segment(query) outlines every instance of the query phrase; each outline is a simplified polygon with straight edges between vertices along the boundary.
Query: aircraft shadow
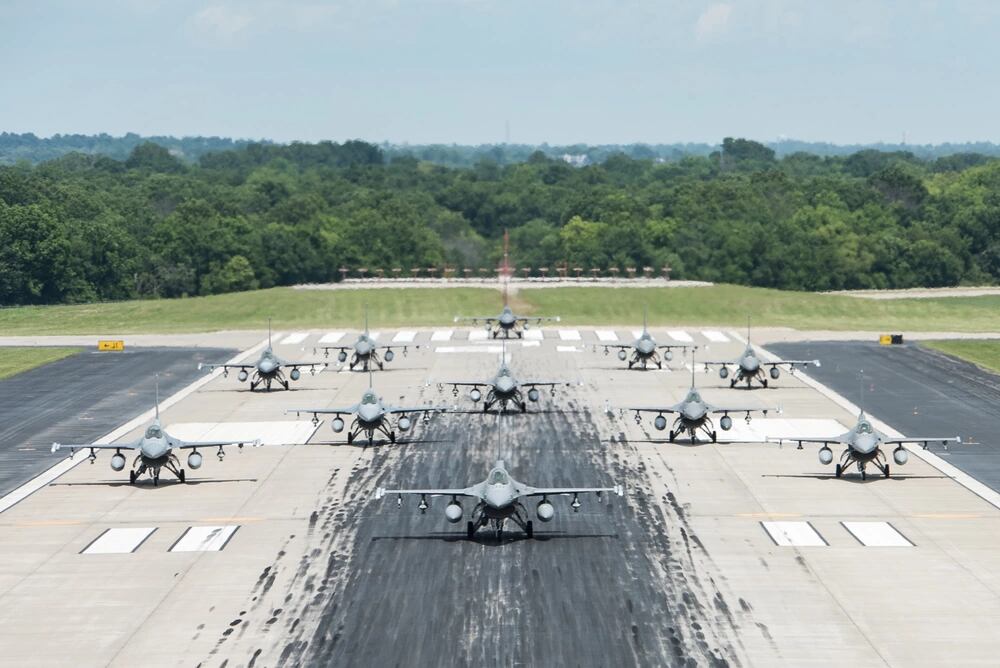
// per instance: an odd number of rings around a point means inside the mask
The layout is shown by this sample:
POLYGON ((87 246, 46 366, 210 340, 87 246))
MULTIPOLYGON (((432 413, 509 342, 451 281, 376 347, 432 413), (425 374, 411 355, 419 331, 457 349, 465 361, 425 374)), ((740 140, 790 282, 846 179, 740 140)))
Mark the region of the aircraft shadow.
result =
POLYGON ((724 442, 718 442, 714 443, 710 440, 698 441, 691 441, 687 439, 681 440, 679 439, 672 442, 665 439, 639 439, 632 438, 628 439, 620 439, 615 442, 622 443, 628 442, 635 443, 645 443, 685 447, 699 447, 709 445, 724 445, 724 442))
POLYGON ((540 533, 536 531, 534 538, 528 538, 526 534, 519 532, 504 533, 500 541, 490 532, 477 533, 471 540, 462 532, 437 532, 426 534, 373 536, 370 542, 403 540, 410 541, 470 542, 491 547, 498 547, 509 544, 534 541, 545 542, 553 540, 569 540, 603 538, 619 539, 619 533, 594 533, 544 532, 540 533))
POLYGON ((322 445, 338 447, 367 448, 376 448, 385 446, 389 447, 403 445, 429 443, 444 443, 453 441, 446 439, 397 439, 396 444, 384 439, 377 440, 370 444, 365 440, 357 440, 351 443, 344 441, 312 441, 306 445, 322 445))
POLYGON ((499 411, 497 410, 484 411, 480 410, 450 410, 446 412, 449 414, 490 415, 488 416, 508 415, 512 416, 529 415, 558 414, 579 414, 585 412, 578 409, 567 409, 563 410, 555 409, 544 409, 542 410, 529 410, 523 413, 518 410, 499 411))
POLYGON ((183 483, 176 479, 161 478, 159 485, 154 486, 152 482, 144 479, 132 484, 125 480, 112 480, 85 482, 61 483, 54 482, 49 484, 50 487, 60 486, 71 487, 81 486, 122 487, 136 487, 157 489, 179 485, 184 486, 193 486, 205 484, 213 484, 258 482, 258 478, 214 479, 189 479, 183 483))
POLYGON ((925 479, 937 479, 948 478, 944 475, 899 475, 894 473, 887 479, 879 473, 877 474, 868 475, 866 479, 862 479, 860 475, 855 473, 849 474, 844 474, 838 479, 833 473, 828 474, 762 474, 761 477, 766 478, 777 478, 831 480, 838 480, 860 484, 865 484, 877 481, 899 481, 925 479))

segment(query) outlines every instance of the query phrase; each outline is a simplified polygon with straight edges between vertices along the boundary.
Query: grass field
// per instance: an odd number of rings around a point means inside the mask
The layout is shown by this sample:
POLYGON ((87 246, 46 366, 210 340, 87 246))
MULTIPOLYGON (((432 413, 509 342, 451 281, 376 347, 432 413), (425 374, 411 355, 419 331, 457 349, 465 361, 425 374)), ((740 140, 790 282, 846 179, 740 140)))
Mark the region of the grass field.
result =
POLYGON ((922 345, 970 362, 992 371, 1000 373, 1000 340, 947 340, 943 341, 925 341, 920 343, 922 345))
MULTIPOLYGON (((1000 296, 883 300, 869 300, 837 295, 790 292, 735 286, 722 285, 696 288, 521 288, 511 300, 519 314, 559 315, 567 325, 628 325, 640 323, 643 307, 648 307, 650 325, 693 325, 744 326, 749 314, 755 326, 786 326, 801 329, 860 330, 883 332, 930 331, 1000 331, 1000 296)), ((278 288, 260 291, 187 299, 134 301, 118 303, 0 309, 0 335, 171 333, 265 328, 268 317, 273 317, 275 328, 360 327, 365 302, 369 304, 372 327, 450 325, 455 315, 486 315, 498 313, 503 301, 499 291, 486 288, 428 288, 345 290, 300 290, 278 288)))
POLYGON ((79 348, 18 347, 0 347, 0 379, 4 379, 34 368, 65 358, 79 352, 79 348))

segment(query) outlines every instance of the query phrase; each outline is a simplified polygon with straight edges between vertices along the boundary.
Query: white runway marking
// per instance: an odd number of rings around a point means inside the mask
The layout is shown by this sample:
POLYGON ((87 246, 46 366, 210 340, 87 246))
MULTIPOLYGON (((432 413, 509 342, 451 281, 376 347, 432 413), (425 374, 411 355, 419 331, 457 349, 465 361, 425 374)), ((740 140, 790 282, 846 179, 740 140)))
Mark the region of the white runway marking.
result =
POLYGON ((632 330, 631 333, 632 337, 637 340, 638 339, 642 336, 642 330, 632 330))
POLYGON ((345 336, 345 332, 341 331, 331 332, 324 335, 319 339, 319 344, 336 344, 345 336))
POLYGON ((280 345, 285 345, 298 344, 303 342, 308 336, 308 332, 296 332, 291 334, 290 334, 280 341, 280 345))
POLYGON ((541 346, 541 342, 539 341, 522 341, 521 343, 522 347, 537 347, 541 346))
POLYGON ((602 342, 617 342, 619 339, 616 333, 612 330, 595 330, 595 333, 598 339, 602 342))
POLYGON ((728 333, 729 337, 735 341, 744 344, 746 343, 746 339, 745 339, 737 332, 731 329, 728 333))
POLYGON ((473 341, 486 340, 489 335, 489 331, 485 329, 473 329, 469 331, 468 338, 469 341, 473 341))
POLYGON ((189 527, 177 542, 170 548, 169 552, 221 551, 225 546, 239 527, 239 525, 225 525, 219 526, 189 527))
POLYGON ((454 330, 450 329, 445 330, 436 330, 432 333, 431 337, 431 341, 447 341, 451 340, 454 330))
POLYGON ((690 334, 684 331, 680 330, 668 330, 668 335, 674 340, 683 343, 692 343, 693 339, 690 334))
POLYGON ((395 334, 392 340, 395 343, 409 343, 413 342, 417 334, 416 330, 401 330, 395 334))
POLYGON ((559 345, 557 348, 557 352, 572 352, 574 353, 581 352, 581 349, 575 346, 570 346, 559 345))
POLYGON ((564 341, 577 341, 581 340, 581 335, 578 330, 560 329, 558 331, 560 339, 564 341))
POLYGON ((435 352, 440 353, 490 353, 495 354, 503 352, 503 347, 499 345, 490 345, 486 346, 439 346, 435 348, 435 352))
POLYGON ((701 332, 708 340, 712 342, 723 343, 729 342, 729 338, 724 334, 720 331, 714 330, 705 330, 701 332))
POLYGON ((115 554, 132 553, 157 529, 153 528, 112 528, 105 531, 84 549, 80 554, 115 554))
POLYGON ((369 332, 368 337, 373 341, 377 341, 381 335, 381 331, 375 331, 373 332, 369 332))
POLYGON ((913 543, 901 534, 889 523, 881 521, 872 521, 856 522, 844 521, 840 523, 863 545, 870 547, 913 547, 913 543))
POLYGON ((824 547, 828 545, 809 522, 799 521, 766 521, 760 523, 777 546, 805 547, 824 547))
MULTIPOLYGON (((234 422, 212 423, 179 423, 165 426, 166 431, 172 436, 189 441, 226 441, 233 440, 250 442, 259 438, 263 445, 281 445, 306 443, 316 429, 310 420, 289 420, 275 422, 234 422)), ((228 445, 224 451, 229 455, 233 455, 236 448, 228 445)), ((206 449, 206 457, 212 450, 206 449)))
POLYGON ((523 340, 533 340, 540 341, 544 339, 544 335, 541 329, 526 329, 523 334, 523 340))
MULTIPOLYGON (((749 424, 744 419, 744 413, 732 412, 730 416, 734 422, 730 431, 723 431, 719 425, 720 416, 713 416, 716 427, 718 440, 722 442, 764 442, 775 439, 796 437, 807 438, 818 438, 833 437, 843 433, 849 429, 833 419, 804 418, 800 419, 764 418, 754 416, 749 424)), ((796 443, 786 442, 783 447, 796 447, 796 443)), ((807 444, 806 448, 813 447, 817 448, 821 446, 811 446, 807 444)))

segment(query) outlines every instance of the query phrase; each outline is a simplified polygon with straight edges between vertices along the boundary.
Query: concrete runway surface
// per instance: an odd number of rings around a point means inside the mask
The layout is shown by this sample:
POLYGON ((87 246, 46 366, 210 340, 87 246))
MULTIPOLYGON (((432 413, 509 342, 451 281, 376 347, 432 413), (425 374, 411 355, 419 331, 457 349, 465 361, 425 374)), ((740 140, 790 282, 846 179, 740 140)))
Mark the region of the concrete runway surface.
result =
POLYGON ((221 361, 231 356, 233 351, 221 349, 190 350, 147 348, 114 353, 85 350, 72 356, 0 381, 0 415, 4 416, 0 430, 0 497, 66 456, 66 452, 51 453, 50 447, 53 442, 88 443, 108 433, 121 424, 152 407, 154 400, 155 374, 159 374, 161 395, 165 398, 206 372, 197 370, 198 361, 221 361))
MULTIPOLYGON (((101 457, 95 466, 81 465, 0 516, 0 665, 117 665, 290 666, 297 665, 789 665, 993 665, 1000 650, 1000 638, 988 631, 1000 621, 1000 555, 995 547, 1000 511, 916 457, 889 479, 836 479, 811 450, 766 443, 667 444, 664 433, 604 406, 672 404, 681 399, 692 378, 676 359, 674 371, 627 371, 615 357, 592 352, 595 330, 581 327, 581 338, 552 328, 542 340, 509 347, 514 372, 525 380, 569 379, 583 383, 543 396, 525 415, 444 414, 420 424, 396 446, 356 447, 323 423, 306 444, 262 447, 207 460, 184 484, 131 485, 101 457), (480 481, 499 456, 515 478, 531 485, 625 485, 625 496, 600 505, 590 496, 577 514, 560 498, 551 524, 535 522, 536 540, 526 540, 513 526, 499 543, 487 534, 468 542, 462 524, 448 525, 440 498, 421 516, 415 498, 374 500, 374 487, 461 486, 480 481)), ((164 423, 259 423, 271 432, 288 431, 288 408, 353 404, 368 384, 367 375, 330 369, 293 385, 293 392, 249 393, 232 377, 214 380, 164 412, 164 423)), ((376 389, 392 404, 441 403, 475 410, 464 391, 457 399, 438 381, 488 379, 500 359, 491 342, 471 342, 444 352, 425 329, 415 339, 424 346, 374 375, 376 389)), ((821 420, 850 424, 856 416, 787 373, 767 391, 733 391, 715 375, 698 373, 697 382, 708 402, 784 407, 780 421, 753 420, 754 428, 797 429, 821 420)), ((712 336, 713 357, 735 357, 743 348, 737 338, 712 336)), ((309 332, 308 348, 324 333, 309 332)))

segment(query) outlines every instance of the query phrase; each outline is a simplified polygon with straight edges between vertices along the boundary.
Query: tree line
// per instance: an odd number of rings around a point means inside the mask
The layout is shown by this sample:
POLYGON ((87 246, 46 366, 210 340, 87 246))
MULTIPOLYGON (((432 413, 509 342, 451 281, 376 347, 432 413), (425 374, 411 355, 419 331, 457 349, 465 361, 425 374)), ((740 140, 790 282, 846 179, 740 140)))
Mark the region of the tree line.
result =
POLYGON ((32 166, 26 162, 0 168, 0 303, 10 305, 200 295, 299 283, 339 280, 339 267, 495 267, 500 260, 502 231, 509 228, 514 262, 520 267, 672 267, 674 277, 803 290, 914 287, 996 282, 1000 274, 1000 161, 972 152, 925 159, 908 152, 864 150, 845 156, 821 156, 802 152, 780 157, 769 147, 748 140, 727 138, 715 152, 665 161, 614 153, 599 163, 576 168, 537 150, 520 163, 504 165, 485 157, 468 167, 450 168, 363 142, 276 145, 259 143, 204 154, 192 164, 155 142, 137 144, 124 159, 76 152, 32 166))

